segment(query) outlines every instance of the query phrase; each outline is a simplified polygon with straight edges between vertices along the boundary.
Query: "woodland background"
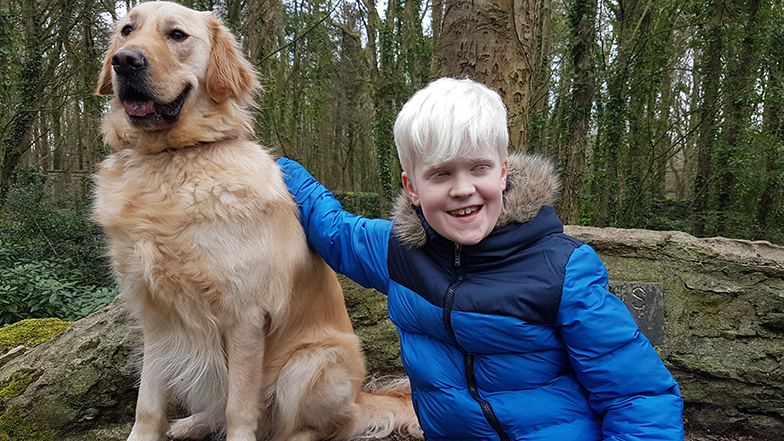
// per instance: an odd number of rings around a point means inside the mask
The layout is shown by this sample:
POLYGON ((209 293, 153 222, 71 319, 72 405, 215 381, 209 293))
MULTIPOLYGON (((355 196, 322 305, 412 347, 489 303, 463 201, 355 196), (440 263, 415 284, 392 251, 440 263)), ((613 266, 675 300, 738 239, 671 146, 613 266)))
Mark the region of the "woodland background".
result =
MULTIPOLYGON (((346 197, 361 195, 375 207, 357 210, 382 216, 399 187, 399 166, 391 132, 397 112, 413 92, 440 76, 471 77, 500 91, 509 110, 510 149, 541 153, 555 158, 564 183, 557 211, 566 224, 683 231, 699 237, 716 236, 784 242, 784 3, 778 0, 389 0, 383 4, 368 0, 186 0, 181 3, 202 10, 215 10, 240 40, 243 51, 258 69, 265 90, 258 102, 256 136, 278 154, 300 160, 324 185, 346 197)), ((101 254, 102 234, 88 219, 92 173, 106 152, 97 129, 108 99, 92 95, 113 20, 138 2, 129 0, 0 0, 0 324, 13 321, 34 302, 33 315, 79 317, 115 294, 101 254)))

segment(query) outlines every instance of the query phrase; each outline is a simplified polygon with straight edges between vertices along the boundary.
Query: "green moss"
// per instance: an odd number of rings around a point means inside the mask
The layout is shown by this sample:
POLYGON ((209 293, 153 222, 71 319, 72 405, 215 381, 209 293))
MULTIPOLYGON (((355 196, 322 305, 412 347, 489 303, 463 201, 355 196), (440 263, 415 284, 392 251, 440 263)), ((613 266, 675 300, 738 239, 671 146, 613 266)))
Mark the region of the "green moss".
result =
POLYGON ((41 376, 42 372, 34 369, 22 369, 13 374, 10 379, 4 382, 0 382, 0 398, 13 398, 22 394, 30 384, 37 380, 41 376))
POLYGON ((45 319, 27 319, 0 329, 0 353, 5 349, 9 349, 19 345, 32 346, 36 346, 55 336, 60 333, 73 323, 60 320, 56 318, 49 318, 45 319))
POLYGON ((28 418, 22 409, 12 405, 0 418, 0 441, 54 441, 54 434, 52 430, 44 425, 38 424, 28 418))

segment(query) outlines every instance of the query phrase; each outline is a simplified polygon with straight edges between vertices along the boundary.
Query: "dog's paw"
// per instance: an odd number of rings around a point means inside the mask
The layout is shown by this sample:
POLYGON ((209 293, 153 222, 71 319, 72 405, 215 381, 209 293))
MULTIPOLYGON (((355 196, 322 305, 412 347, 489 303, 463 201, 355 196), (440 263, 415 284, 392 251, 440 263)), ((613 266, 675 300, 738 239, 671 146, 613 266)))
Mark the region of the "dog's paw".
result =
POLYGON ((160 430, 155 430, 154 428, 150 430, 142 425, 138 424, 138 421, 137 421, 127 439, 127 441, 164 441, 165 439, 162 434, 160 430))
POLYGON ((177 440, 202 439, 210 434, 210 425, 207 416, 204 414, 195 414, 185 418, 173 421, 166 435, 168 439, 177 440))

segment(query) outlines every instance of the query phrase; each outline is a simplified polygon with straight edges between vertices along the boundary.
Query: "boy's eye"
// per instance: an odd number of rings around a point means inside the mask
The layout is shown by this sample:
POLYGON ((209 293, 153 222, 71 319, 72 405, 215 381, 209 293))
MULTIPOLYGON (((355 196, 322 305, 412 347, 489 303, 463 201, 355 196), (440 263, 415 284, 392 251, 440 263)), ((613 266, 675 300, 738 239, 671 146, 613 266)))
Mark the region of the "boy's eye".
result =
POLYGON ((437 171, 432 173, 431 173, 429 177, 432 179, 437 179, 446 177, 449 175, 448 172, 444 171, 437 171))

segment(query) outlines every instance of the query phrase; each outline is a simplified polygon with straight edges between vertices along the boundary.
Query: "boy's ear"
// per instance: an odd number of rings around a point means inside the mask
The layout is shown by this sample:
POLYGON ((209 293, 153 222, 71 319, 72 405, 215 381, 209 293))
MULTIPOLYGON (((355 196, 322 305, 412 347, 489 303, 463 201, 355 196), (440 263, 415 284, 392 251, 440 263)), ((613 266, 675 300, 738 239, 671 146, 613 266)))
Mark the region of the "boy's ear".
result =
POLYGON ((421 202, 417 191, 413 181, 406 171, 401 174, 402 182, 404 189, 412 202, 415 206, 420 206, 421 202))
POLYGON ((509 158, 505 159, 503 164, 502 171, 501 181, 502 187, 504 190, 506 188, 508 173, 508 159, 509 158))

